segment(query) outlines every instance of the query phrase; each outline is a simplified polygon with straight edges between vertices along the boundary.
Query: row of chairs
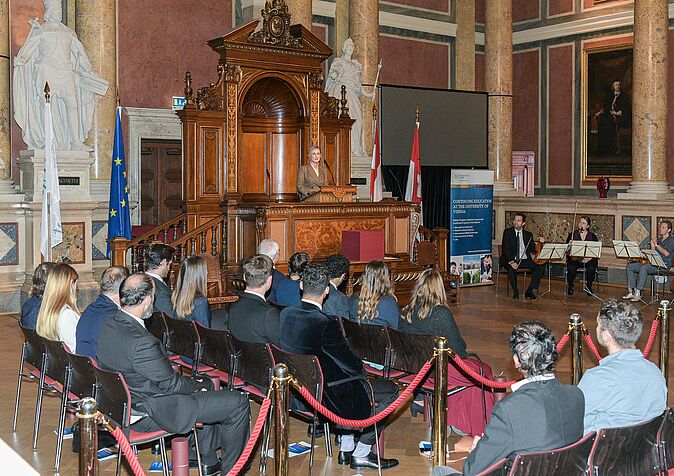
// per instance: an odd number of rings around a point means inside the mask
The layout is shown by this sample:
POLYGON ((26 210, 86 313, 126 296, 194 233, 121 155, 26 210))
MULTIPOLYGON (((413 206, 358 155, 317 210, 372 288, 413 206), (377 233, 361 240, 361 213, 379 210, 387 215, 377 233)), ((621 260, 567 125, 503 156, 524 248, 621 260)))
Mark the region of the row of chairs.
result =
POLYGON ((590 433, 577 442, 566 447, 550 451, 526 453, 517 455, 512 463, 506 459, 501 460, 479 475, 482 476, 529 476, 549 474, 557 474, 570 476, 581 475, 601 476, 632 475, 667 475, 674 466, 674 409, 669 408, 662 414, 648 421, 632 426, 602 430, 590 433))
MULTIPOLYGON (((61 341, 54 341, 40 337, 34 330, 20 326, 24 337, 18 374, 17 388, 12 431, 16 431, 23 379, 29 379, 38 382, 38 389, 33 432, 33 449, 37 449, 43 399, 45 392, 57 392, 60 396, 60 405, 54 470, 59 471, 61 459, 66 415, 69 410, 73 410, 82 398, 91 397, 96 399, 99 411, 120 427, 134 449, 138 446, 159 441, 164 472, 168 476, 168 461, 164 439, 172 435, 166 431, 140 432, 131 429, 131 416, 132 402, 130 393, 124 378, 120 373, 107 371, 101 368, 93 358, 73 354, 61 341)), ((117 458, 116 475, 120 473, 122 452, 120 451, 117 458)))

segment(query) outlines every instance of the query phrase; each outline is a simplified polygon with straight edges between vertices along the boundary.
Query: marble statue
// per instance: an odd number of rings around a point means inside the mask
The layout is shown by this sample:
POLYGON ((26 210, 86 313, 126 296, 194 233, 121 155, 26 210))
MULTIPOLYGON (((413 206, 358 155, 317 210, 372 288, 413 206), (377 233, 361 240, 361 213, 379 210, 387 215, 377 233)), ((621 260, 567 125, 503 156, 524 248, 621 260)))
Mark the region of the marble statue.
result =
POLYGON ((341 85, 346 86, 346 97, 350 117, 355 120, 351 132, 351 155, 366 155, 364 150, 363 121, 363 114, 361 104, 361 96, 374 100, 374 93, 368 93, 364 91, 361 82, 363 67, 359 62, 352 58, 354 47, 354 42, 350 38, 344 41, 341 51, 343 56, 333 59, 325 86, 325 92, 334 98, 341 98, 341 85))
POLYGON ((61 23, 62 13, 61 0, 44 0, 45 9, 43 25, 39 23, 37 18, 29 20, 31 29, 25 42, 14 59, 13 88, 15 119, 22 130, 22 136, 29 149, 44 149, 44 122, 43 118, 45 82, 49 84, 51 97, 51 106, 57 150, 90 150, 84 143, 93 124, 96 105, 96 96, 105 96, 109 83, 94 73, 83 46, 72 29, 61 23))

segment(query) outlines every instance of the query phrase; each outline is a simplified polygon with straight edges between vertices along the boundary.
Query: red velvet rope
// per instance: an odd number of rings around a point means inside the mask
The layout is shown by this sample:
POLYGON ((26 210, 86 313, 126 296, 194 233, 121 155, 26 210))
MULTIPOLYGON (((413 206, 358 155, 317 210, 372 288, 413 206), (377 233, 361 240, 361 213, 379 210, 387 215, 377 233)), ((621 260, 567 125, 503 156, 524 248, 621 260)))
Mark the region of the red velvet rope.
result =
POLYGON ((560 353, 570 338, 568 333, 565 333, 559 341, 556 347, 557 353, 560 353))
POLYGON ((598 361, 602 359, 602 357, 596 347, 590 335, 585 333, 584 337, 583 337, 588 347, 592 353, 598 361))
POLYGON ((117 440, 120 449, 123 453, 129 464, 135 476, 146 476, 135 454, 134 453, 128 440, 122 431, 119 427, 115 427, 112 433, 113 437, 117 440))
POLYGON ((497 389, 505 389, 509 388, 513 384, 518 381, 499 382, 488 379, 484 377, 477 373, 469 366, 457 355, 454 355, 454 361, 459 367, 472 378, 480 383, 485 386, 497 389))
POLYGON ((260 411, 256 422, 254 426, 247 444, 242 453, 235 464, 227 474, 227 476, 237 476, 249 458, 255 446, 265 422, 271 405, 271 398, 265 398, 262 403, 260 411))
POLYGON ((385 418, 398 408, 416 389, 422 380, 423 380, 433 364, 434 358, 426 362, 410 385, 398 397, 391 405, 377 414, 369 418, 361 420, 353 420, 340 417, 318 402, 307 388, 299 385, 298 390, 308 404, 334 423, 344 427, 357 428, 362 428, 370 426, 380 421, 385 418))
POLYGON ((648 340, 643 352, 644 358, 648 358, 653 345, 658 328, 659 324, 659 319, 654 319, 652 323, 648 340))

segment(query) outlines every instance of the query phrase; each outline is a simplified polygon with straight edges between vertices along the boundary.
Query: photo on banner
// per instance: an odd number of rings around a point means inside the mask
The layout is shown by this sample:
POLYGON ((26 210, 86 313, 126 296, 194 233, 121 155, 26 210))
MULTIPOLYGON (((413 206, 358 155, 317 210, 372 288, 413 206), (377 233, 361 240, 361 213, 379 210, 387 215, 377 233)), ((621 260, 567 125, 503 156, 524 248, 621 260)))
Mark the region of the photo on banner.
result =
POLYGON ((450 209, 450 274, 461 275, 461 286, 467 286, 493 284, 492 229, 493 211, 493 170, 462 170, 458 169, 451 172, 450 209))

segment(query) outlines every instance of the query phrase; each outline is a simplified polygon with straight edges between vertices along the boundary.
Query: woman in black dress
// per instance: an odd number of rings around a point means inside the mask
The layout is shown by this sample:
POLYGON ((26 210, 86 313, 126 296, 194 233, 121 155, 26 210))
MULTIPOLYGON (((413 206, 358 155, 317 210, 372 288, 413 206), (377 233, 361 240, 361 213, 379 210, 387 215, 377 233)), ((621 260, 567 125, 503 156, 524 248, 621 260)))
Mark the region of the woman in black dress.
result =
MULTIPOLYGON (((586 285, 588 296, 592 293, 592 286, 596 276, 596 272, 598 265, 598 258, 578 258, 567 255, 567 295, 573 295, 574 289, 574 280, 579 269, 584 267, 586 275, 586 285)), ((578 228, 568 235, 566 242, 575 241, 599 241, 597 235, 590 231, 591 219, 587 216, 581 216, 578 223, 578 228)))

